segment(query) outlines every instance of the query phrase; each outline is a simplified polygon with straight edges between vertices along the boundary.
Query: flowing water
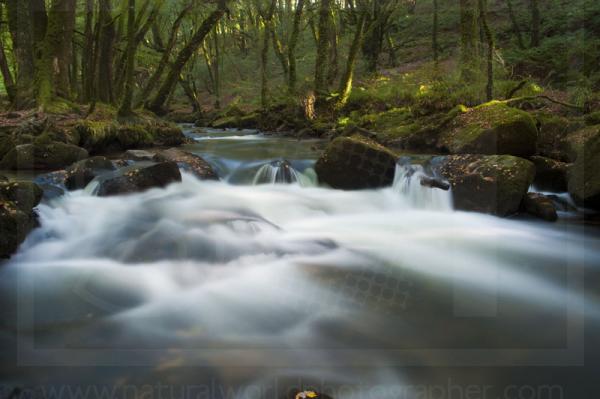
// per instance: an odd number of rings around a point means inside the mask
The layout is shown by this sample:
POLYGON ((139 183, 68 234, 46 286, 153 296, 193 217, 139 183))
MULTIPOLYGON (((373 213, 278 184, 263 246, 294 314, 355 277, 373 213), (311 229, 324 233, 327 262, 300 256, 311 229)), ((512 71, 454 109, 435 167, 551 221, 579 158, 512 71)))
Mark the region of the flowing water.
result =
POLYGON ((71 193, 39 206, 41 227, 31 234, 18 255, 0 268, 2 379, 5 387, 21 387, 33 397, 74 397, 73 390, 83 390, 93 397, 278 398, 291 388, 315 387, 339 398, 424 398, 493 396, 465 396, 466 389, 492 387, 502 393, 510 386, 532 388, 556 383, 568 392, 588 392, 583 364, 597 364, 595 333, 583 347, 586 330, 598 326, 600 305, 593 289, 584 296, 583 281, 597 290, 600 243, 597 232, 578 224, 512 220, 452 210, 451 193, 422 186, 419 179, 426 172, 418 166, 398 166, 393 188, 348 192, 318 187, 312 166, 324 143, 270 137, 251 131, 215 131, 187 128, 187 134, 196 141, 186 147, 212 163, 224 180, 206 183, 184 173, 183 183, 134 195, 110 198, 95 197, 89 189, 71 193))

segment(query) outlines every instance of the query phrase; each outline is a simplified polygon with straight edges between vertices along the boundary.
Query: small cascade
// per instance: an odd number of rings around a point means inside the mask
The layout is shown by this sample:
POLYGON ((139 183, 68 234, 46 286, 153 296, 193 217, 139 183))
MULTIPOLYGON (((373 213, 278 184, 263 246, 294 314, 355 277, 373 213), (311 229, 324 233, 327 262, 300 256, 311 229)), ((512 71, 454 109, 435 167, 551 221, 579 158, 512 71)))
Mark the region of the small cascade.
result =
POLYGON ((400 194, 407 202, 410 207, 421 209, 427 209, 445 211, 453 210, 452 195, 448 185, 444 182, 427 174, 423 166, 411 164, 397 164, 394 178, 393 189, 400 194))
POLYGON ((268 184, 299 184, 302 186, 316 186, 316 174, 310 169, 303 173, 293 168, 289 161, 285 160, 278 160, 264 165, 256 172, 253 181, 253 185, 268 184))

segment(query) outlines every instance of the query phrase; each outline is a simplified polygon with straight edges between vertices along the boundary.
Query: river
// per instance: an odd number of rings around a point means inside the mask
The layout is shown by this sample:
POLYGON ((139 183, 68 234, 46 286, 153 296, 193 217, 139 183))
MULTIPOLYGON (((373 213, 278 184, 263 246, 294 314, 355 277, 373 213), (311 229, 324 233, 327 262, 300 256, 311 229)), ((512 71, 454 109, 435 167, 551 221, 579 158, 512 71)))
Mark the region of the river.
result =
POLYGON ((198 129, 185 125, 186 134, 195 141, 184 148, 209 160, 223 179, 218 182, 199 181, 185 173, 181 183, 135 195, 107 198, 94 197, 89 189, 70 193, 39 205, 41 227, 32 233, 16 256, 0 268, 1 370, 4 391, 19 387, 34 397, 73 397, 76 389, 107 392, 108 397, 279 398, 292 387, 320 389, 337 398, 385 398, 487 397, 465 395, 466 389, 488 388, 505 396, 508 388, 536 390, 553 383, 570 393, 587 392, 585 364, 598 364, 597 333, 583 343, 600 318, 600 302, 597 294, 600 236, 594 228, 565 220, 553 224, 525 219, 505 219, 453 210, 450 193, 420 186, 405 168, 397 168, 395 186, 379 190, 339 191, 317 186, 313 165, 324 143, 268 136, 252 131, 222 131, 198 129), (584 291, 584 283, 595 287, 596 294, 584 291))

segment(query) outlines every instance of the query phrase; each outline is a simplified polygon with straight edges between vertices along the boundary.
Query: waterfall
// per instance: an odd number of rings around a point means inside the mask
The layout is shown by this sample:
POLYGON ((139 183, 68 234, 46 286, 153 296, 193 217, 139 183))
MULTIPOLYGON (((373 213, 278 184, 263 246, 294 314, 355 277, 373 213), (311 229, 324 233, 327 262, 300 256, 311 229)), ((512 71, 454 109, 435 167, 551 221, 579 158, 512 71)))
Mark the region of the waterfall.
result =
POLYGON ((428 209, 446 211, 453 210, 452 195, 450 190, 445 190, 441 188, 433 187, 429 182, 444 183, 427 174, 423 166, 411 164, 397 164, 395 174, 393 185, 393 189, 400 194, 408 203, 412 207, 422 209, 428 209))
POLYGON ((299 184, 302 186, 316 186, 316 175, 313 169, 307 169, 303 174, 297 170, 286 160, 278 160, 266 164, 260 167, 256 173, 253 180, 253 185, 268 184, 299 184))

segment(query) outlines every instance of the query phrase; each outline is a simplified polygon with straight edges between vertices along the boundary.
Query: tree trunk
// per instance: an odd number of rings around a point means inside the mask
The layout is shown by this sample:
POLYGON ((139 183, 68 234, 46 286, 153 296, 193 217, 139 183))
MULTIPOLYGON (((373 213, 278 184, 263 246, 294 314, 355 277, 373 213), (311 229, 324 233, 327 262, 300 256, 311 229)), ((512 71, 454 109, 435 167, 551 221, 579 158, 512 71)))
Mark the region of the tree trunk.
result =
POLYGON ((34 73, 35 69, 34 64, 34 43, 32 21, 32 7, 24 6, 21 0, 6 0, 6 5, 8 17, 8 24, 11 35, 13 46, 13 52, 15 60, 15 81, 16 89, 13 104, 17 109, 25 108, 28 104, 28 99, 33 96, 34 73))
POLYGON ((71 98, 72 89, 70 71, 72 65, 73 49, 73 40, 75 25, 76 0, 55 0, 54 12, 57 14, 53 16, 60 25, 57 27, 58 31, 58 40, 54 65, 56 78, 55 81, 57 95, 64 98, 71 98))
POLYGON ((439 25, 438 20, 438 0, 433 0, 433 17, 432 38, 433 61, 437 66, 439 57, 438 34, 439 25))
POLYGON ((134 85, 134 73, 136 49, 136 25, 135 21, 136 9, 136 4, 135 0, 128 0, 128 17, 127 38, 126 61, 123 98, 117 116, 125 118, 132 115, 132 104, 134 85))
POLYGON ((115 22, 112 16, 112 7, 111 0, 100 0, 99 9, 99 19, 98 23, 100 28, 98 42, 98 64, 96 68, 97 72, 96 87, 97 98, 102 102, 109 103, 114 103, 113 80, 113 66, 114 42, 116 33, 115 28, 115 22))
POLYGON ((538 0, 530 0, 531 18, 531 47, 538 47, 540 44, 540 31, 541 17, 539 7, 538 0))
POLYGON ((90 101, 93 97, 95 73, 94 50, 95 39, 93 27, 94 7, 94 0, 86 0, 85 12, 84 43, 81 56, 82 85, 83 89, 81 98, 85 101, 90 101))
POLYGON ((320 4, 318 29, 317 50, 315 68, 315 78, 314 85, 318 103, 321 100, 328 89, 327 84, 327 62, 329 53, 330 35, 330 13, 331 7, 330 0, 321 0, 320 4))
POLYGON ((339 42, 338 27, 333 14, 330 14, 330 39, 329 66, 327 79, 328 85, 333 84, 339 73, 338 56, 338 44, 339 42))
POLYGON ((163 112, 163 107, 170 92, 177 82, 182 71, 186 64, 193 54, 199 47, 208 33, 214 28, 217 23, 225 13, 225 7, 224 2, 221 2, 218 8, 209 15, 203 22, 189 42, 179 53, 169 72, 165 81, 159 89, 156 95, 150 104, 149 109, 158 113, 163 112))
POLYGON ((288 63, 289 67, 288 86, 288 90, 290 94, 294 94, 296 90, 297 79, 295 50, 297 46, 300 32, 300 26, 302 19, 304 4, 304 0, 298 0, 294 16, 292 31, 288 45, 288 63))
POLYGON ((171 54, 177 42, 180 27, 184 19, 193 9, 193 3, 191 3, 182 10, 175 21, 171 29, 171 33, 156 70, 150 78, 141 92, 137 102, 140 106, 150 95, 160 80, 165 70, 168 65, 171 54))
POLYGON ((461 36, 461 78, 465 81, 470 81, 474 79, 477 69, 477 55, 476 34, 477 30, 476 5, 474 0, 460 0, 460 14, 461 36))
POLYGON ((523 39, 519 25, 515 14, 513 9, 512 0, 506 0, 507 7, 510 20, 511 20, 513 32, 517 40, 517 43, 520 49, 525 49, 525 47, 523 39))
POLYGON ((2 76, 5 88, 10 102, 14 102, 16 95, 16 88, 14 80, 12 75, 10 69, 6 56, 4 48, 4 44, 2 39, 0 36, 0 69, 2 76))
POLYGON ((485 36, 487 44, 487 73, 486 96, 487 101, 491 101, 493 98, 493 86, 494 82, 493 71, 493 63, 494 43, 493 36, 491 30, 487 21, 486 0, 479 0, 479 5, 480 19, 485 36))
POLYGON ((269 104, 268 97, 268 73, 267 75, 268 60, 269 40, 273 29, 272 25, 273 21, 274 12, 276 4, 276 0, 271 0, 268 10, 265 12, 260 12, 263 23, 263 39, 260 57, 261 62, 260 66, 261 74, 261 105, 263 109, 267 109, 269 104))
POLYGON ((337 106, 338 108, 342 107, 346 104, 351 93, 354 72, 356 61, 361 45, 366 19, 364 13, 359 19, 351 46, 349 51, 346 68, 341 80, 339 89, 340 95, 337 106))
POLYGON ((196 92, 190 83, 191 78, 188 74, 187 81, 180 77, 179 83, 189 101, 192 106, 194 114, 201 112, 201 105, 196 92))

